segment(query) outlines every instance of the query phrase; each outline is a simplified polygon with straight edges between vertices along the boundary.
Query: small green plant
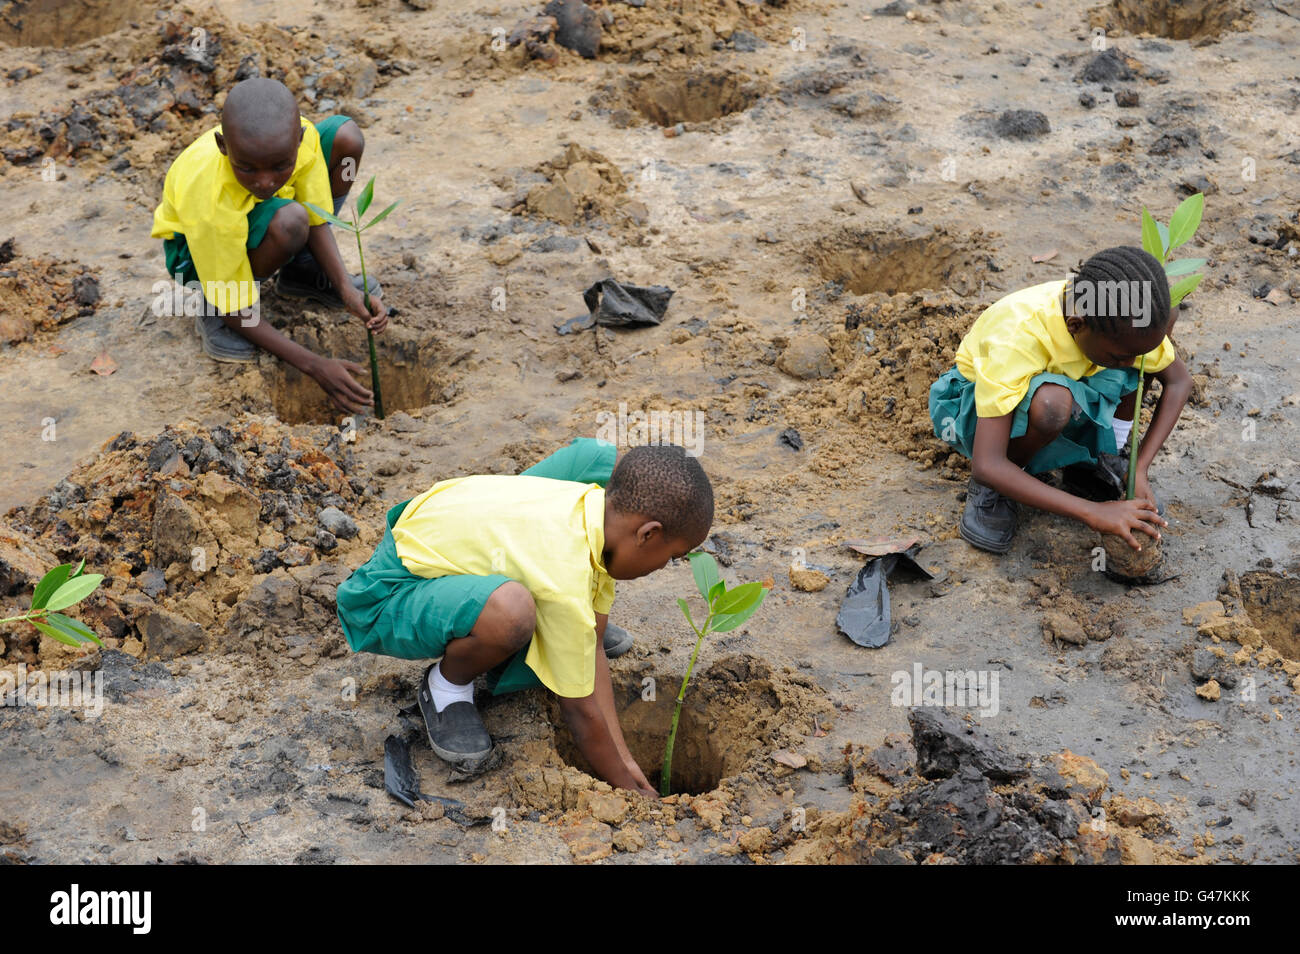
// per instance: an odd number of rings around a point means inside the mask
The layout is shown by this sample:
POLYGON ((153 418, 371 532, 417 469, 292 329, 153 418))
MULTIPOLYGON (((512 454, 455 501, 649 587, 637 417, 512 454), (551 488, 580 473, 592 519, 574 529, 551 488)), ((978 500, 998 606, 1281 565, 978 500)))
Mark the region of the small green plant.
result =
POLYGON ((1204 194, 1198 193, 1182 201, 1174 212, 1167 227, 1156 220, 1144 206, 1141 221, 1142 247, 1164 265, 1166 277, 1171 280, 1170 288, 1171 308, 1177 307, 1180 302, 1197 287, 1204 275, 1193 273, 1207 263, 1205 258, 1185 258, 1169 261, 1173 250, 1191 240, 1200 224, 1204 205, 1204 194))
MULTIPOLYGON (((358 198, 350 223, 310 203, 303 203, 312 212, 334 225, 355 235, 357 244, 363 281, 362 285, 365 305, 368 312, 371 305, 361 239, 361 233, 389 215, 401 200, 394 202, 363 226, 359 224, 359 217, 363 216, 372 203, 375 179, 372 175, 358 198)), ((372 388, 375 398, 376 416, 382 420, 385 416, 381 391, 377 357, 373 333, 367 327, 367 335, 372 378, 372 388)))
POLYGON ((745 583, 729 589, 721 578, 716 561, 710 554, 696 551, 688 556, 696 585, 708 608, 707 615, 701 627, 695 624, 685 599, 678 598, 677 602, 697 638, 686 673, 677 696, 665 750, 660 787, 661 795, 666 796, 671 793, 671 767, 675 740, 681 710, 688 685, 706 634, 733 630, 747 620, 761 605, 768 591, 758 582, 745 583))
POLYGON ((74 570, 71 563, 57 566, 44 575, 35 587, 30 608, 25 614, 0 619, 0 623, 28 621, 40 632, 60 642, 77 647, 89 642, 102 646, 101 642, 90 629, 80 622, 56 611, 68 608, 88 597, 99 585, 103 578, 101 574, 81 574, 86 561, 82 560, 74 570))

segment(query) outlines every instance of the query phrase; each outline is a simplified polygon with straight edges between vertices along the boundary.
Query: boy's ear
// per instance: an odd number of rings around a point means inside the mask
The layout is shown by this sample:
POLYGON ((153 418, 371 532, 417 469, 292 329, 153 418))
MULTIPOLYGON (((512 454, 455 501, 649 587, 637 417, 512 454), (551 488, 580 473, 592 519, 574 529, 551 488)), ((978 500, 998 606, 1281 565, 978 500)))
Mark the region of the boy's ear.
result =
POLYGON ((662 526, 661 522, 652 520, 644 523, 637 529, 636 534, 637 542, 639 546, 651 542, 656 534, 662 534, 662 526))
POLYGON ((221 133, 214 133, 215 142, 220 152, 224 155, 228 155, 225 141, 221 133))
POLYGON ((1079 316, 1066 316, 1067 330, 1073 335, 1078 334, 1086 325, 1085 321, 1079 316))

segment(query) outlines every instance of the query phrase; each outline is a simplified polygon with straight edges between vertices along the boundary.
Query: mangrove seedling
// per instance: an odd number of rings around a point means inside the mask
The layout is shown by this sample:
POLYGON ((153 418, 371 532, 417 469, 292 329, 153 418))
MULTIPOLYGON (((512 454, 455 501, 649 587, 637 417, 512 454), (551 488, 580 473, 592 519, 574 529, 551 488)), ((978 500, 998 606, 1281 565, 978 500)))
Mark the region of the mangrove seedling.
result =
POLYGON ((747 620, 762 604, 768 592, 761 583, 751 582, 728 588, 720 576, 717 564, 712 556, 703 552, 693 552, 688 557, 697 588, 709 609, 701 626, 695 624, 686 599, 678 598, 677 602, 697 638, 689 663, 676 700, 665 750, 660 785, 661 796, 671 795, 671 768, 674 746, 681 710, 689 682, 705 636, 710 632, 726 632, 734 629, 747 620))
POLYGON ((1167 226, 1155 220, 1147 209, 1143 206, 1141 221, 1142 247, 1164 266, 1166 276, 1170 281, 1171 309, 1176 307, 1200 282, 1204 275, 1192 274, 1207 263, 1205 258, 1183 258, 1170 261, 1170 256, 1174 250, 1192 239, 1201 221, 1205 195, 1198 193, 1182 201, 1174 212, 1167 226))
MULTIPOLYGON (((389 215, 401 200, 394 202, 364 225, 359 225, 359 217, 363 216, 372 203, 375 179, 372 175, 358 198, 350 223, 310 203, 303 203, 312 212, 334 225, 355 235, 359 253, 365 307, 369 311, 371 304, 368 289, 368 282, 360 234, 389 215)), ((385 418, 376 351, 373 333, 367 328, 368 345, 376 413, 379 419, 385 418)))
POLYGON ((1130 447, 1126 494, 1126 500, 1134 500, 1135 490, 1136 469, 1139 445, 1140 422, 1143 394, 1145 355, 1140 358, 1138 378, 1135 395, 1133 424, 1130 434, 1130 447))
POLYGON ((84 558, 74 571, 71 563, 57 566, 49 571, 35 586, 29 611, 16 616, 0 619, 0 623, 28 622, 43 634, 68 645, 78 647, 90 642, 102 646, 101 642, 90 629, 80 622, 57 611, 69 608, 92 594, 103 579, 102 574, 83 574, 84 558))

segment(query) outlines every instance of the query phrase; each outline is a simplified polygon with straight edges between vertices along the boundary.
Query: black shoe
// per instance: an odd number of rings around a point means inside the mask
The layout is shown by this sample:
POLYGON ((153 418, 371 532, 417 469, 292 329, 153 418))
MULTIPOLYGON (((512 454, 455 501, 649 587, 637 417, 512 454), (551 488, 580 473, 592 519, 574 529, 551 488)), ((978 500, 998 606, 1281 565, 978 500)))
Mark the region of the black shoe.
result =
POLYGON ((469 702, 455 702, 445 707, 441 713, 437 712, 428 685, 429 674, 435 666, 431 665, 424 673, 418 693, 418 705, 424 719, 431 748, 441 758, 459 768, 473 767, 485 760, 492 753, 492 741, 475 706, 469 702))
POLYGON ((632 646, 635 638, 625 629, 607 621, 603 642, 604 650, 607 658, 614 658, 627 652, 632 646))
POLYGON ((959 529, 961 537, 978 548, 998 554, 1006 553, 1011 547, 1017 525, 1017 508, 1014 502, 1001 495, 992 488, 977 481, 972 477, 968 484, 966 505, 959 529))
MULTIPOLYGON (((326 275, 313 260, 305 266, 290 263, 279 270, 276 280, 275 289, 280 297, 311 300, 330 307, 343 308, 343 302, 326 275)), ((382 290, 379 282, 371 276, 367 276, 370 295, 382 295, 382 290)), ((361 276, 352 276, 351 280, 354 287, 359 291, 363 289, 361 276)))

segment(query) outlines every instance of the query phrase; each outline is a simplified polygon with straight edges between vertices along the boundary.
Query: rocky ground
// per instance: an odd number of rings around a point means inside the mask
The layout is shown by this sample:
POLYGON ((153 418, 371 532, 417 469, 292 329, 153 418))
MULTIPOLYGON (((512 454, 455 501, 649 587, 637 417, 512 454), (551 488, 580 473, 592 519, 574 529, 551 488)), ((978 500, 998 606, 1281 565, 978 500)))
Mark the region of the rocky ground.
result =
MULTIPOLYGON (((1300 126, 1296 3, 1007 3, 647 2, 571 5, 236 0, 211 7, 79 0, 50 15, 39 3, 0 2, 0 82, 5 83, 0 197, 15 213, 0 231, 0 323, 6 358, 0 410, 9 447, 0 472, 0 616, 21 612, 44 568, 82 557, 107 585, 76 611, 106 645, 85 656, 11 625, 0 632, 0 687, 40 671, 102 672, 104 709, 1 706, 0 855, 18 861, 1115 862, 1295 861, 1299 847, 1295 726, 1300 675, 1296 440, 1300 126), (659 804, 615 792, 586 774, 547 697, 531 692, 483 702, 501 762, 478 779, 450 778, 407 715, 421 664, 350 654, 334 618, 334 589, 374 548, 386 508, 451 475, 514 472, 635 410, 698 415, 719 511, 709 544, 730 580, 766 580, 773 589, 758 616, 705 645, 679 742, 677 795, 659 804), (1152 472, 1172 519, 1161 575, 1130 588, 1096 570, 1097 535, 1052 515, 1027 514, 1012 552, 998 559, 956 538, 967 466, 932 435, 925 395, 979 310, 1009 290, 1052 278, 1102 246, 1138 242, 1142 206, 1163 218, 1192 191, 1206 193, 1206 218, 1186 254, 1209 258, 1205 279, 1182 308, 1174 336, 1198 389, 1152 472), (163 256, 147 230, 169 160, 211 122, 231 81, 260 73, 285 80, 312 118, 342 110, 362 123, 379 202, 404 199, 366 251, 398 315, 380 340, 388 418, 342 418, 306 379, 266 358, 242 368, 203 358, 190 325, 155 308, 163 256), (918 538, 933 581, 893 585, 894 636, 882 650, 862 649, 836 630, 836 609, 865 558, 845 543, 871 537, 918 538), (604 278, 675 289, 661 326, 557 335, 588 286, 604 278), (997 674, 997 706, 905 706, 894 690, 915 670, 997 674), (383 790, 388 738, 407 739, 424 794, 412 809, 383 790)), ((690 647, 673 600, 694 590, 684 565, 621 586, 612 618, 637 633, 637 648, 612 666, 629 743, 643 765, 654 766, 690 647)), ((363 360, 365 335, 345 316, 277 300, 268 289, 263 314, 314 349, 363 360)))

